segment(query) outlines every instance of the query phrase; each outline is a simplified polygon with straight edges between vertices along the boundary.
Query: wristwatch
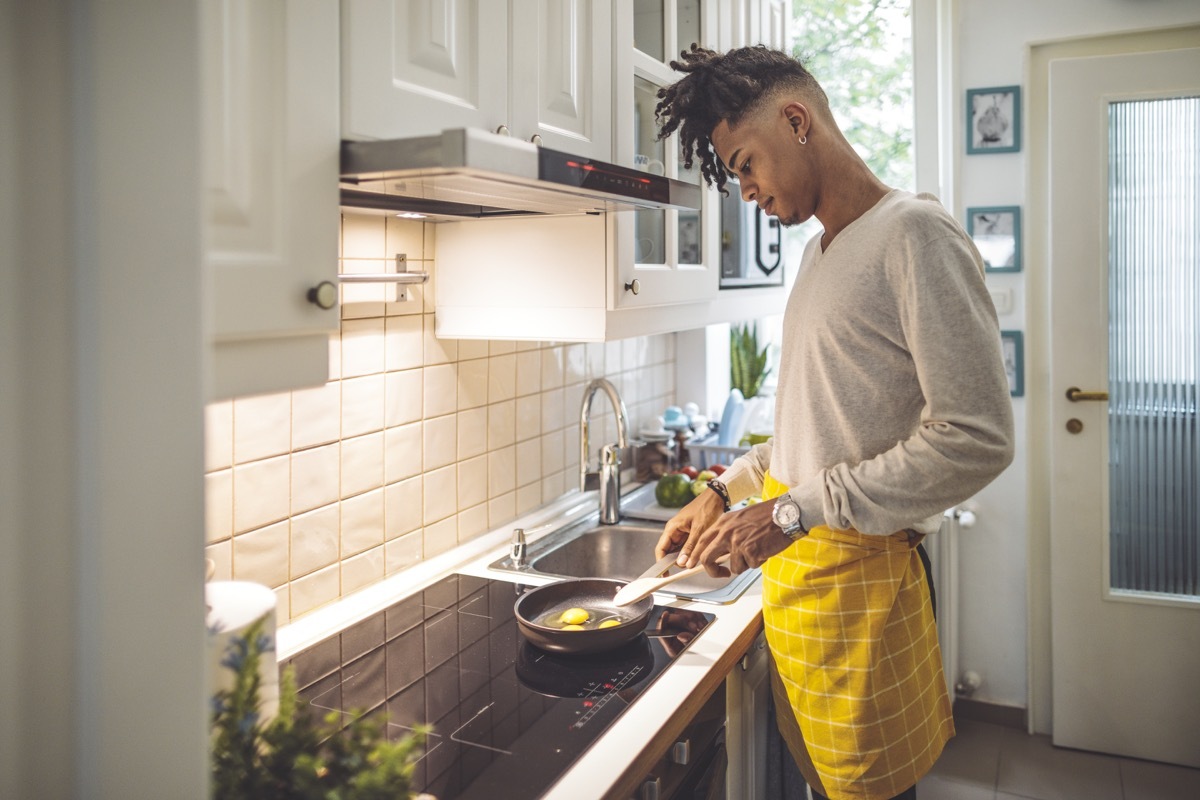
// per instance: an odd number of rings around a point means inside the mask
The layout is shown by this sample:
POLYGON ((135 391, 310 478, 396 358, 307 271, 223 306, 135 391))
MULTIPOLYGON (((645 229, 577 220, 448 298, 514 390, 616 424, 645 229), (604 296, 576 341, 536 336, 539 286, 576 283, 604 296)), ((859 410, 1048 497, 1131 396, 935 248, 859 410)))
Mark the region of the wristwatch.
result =
POLYGON ((808 533, 801 524, 801 511, 799 506, 791 496, 785 493, 778 498, 772 512, 772 521, 781 528, 783 533, 790 539, 794 541, 802 537, 808 533))

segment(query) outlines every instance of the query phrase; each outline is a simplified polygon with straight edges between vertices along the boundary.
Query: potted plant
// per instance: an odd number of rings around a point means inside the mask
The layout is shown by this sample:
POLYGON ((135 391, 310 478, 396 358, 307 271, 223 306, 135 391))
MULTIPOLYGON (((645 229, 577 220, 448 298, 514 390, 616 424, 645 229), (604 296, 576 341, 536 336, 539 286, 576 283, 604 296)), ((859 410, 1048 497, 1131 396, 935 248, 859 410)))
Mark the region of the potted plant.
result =
POLYGON ((382 719, 367 719, 356 712, 346 727, 335 710, 318 722, 298 705, 294 671, 290 666, 281 675, 278 712, 270 721, 261 719, 261 683, 259 667, 264 653, 272 648, 271 638, 264 634, 265 617, 247 628, 245 635, 232 638, 220 665, 236 675, 232 688, 219 690, 213 695, 211 714, 211 796, 218 800, 388 800, 413 797, 410 780, 429 729, 421 726, 395 741, 388 741, 382 719))
POLYGON ((768 365, 769 345, 759 346, 756 323, 746 323, 740 326, 730 326, 730 341, 731 387, 739 391, 745 402, 741 414, 737 415, 740 431, 735 443, 743 446, 767 440, 773 429, 773 398, 760 395, 765 379, 771 373, 768 365))

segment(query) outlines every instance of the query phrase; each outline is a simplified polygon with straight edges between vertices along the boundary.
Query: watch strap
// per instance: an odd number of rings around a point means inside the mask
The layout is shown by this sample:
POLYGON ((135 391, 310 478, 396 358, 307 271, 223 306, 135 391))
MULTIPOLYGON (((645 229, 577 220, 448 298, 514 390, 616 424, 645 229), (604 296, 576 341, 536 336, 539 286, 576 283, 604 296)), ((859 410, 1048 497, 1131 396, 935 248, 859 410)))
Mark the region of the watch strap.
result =
POLYGON ((708 482, 708 487, 721 498, 724 506, 724 511, 728 512, 731 508, 731 501, 727 487, 717 479, 713 479, 708 482))

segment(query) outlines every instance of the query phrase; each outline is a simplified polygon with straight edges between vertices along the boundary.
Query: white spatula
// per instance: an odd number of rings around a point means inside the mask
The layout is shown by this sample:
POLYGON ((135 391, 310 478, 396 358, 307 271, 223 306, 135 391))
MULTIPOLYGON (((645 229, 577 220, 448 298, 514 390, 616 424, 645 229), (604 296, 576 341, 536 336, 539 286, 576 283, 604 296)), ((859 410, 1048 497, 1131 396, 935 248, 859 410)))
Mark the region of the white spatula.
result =
MULTIPOLYGON (((614 605, 620 607, 634 603, 646 597, 665 586, 680 579, 703 572, 705 568, 700 563, 696 566, 665 577, 644 577, 636 579, 620 589, 614 596, 614 605)), ((725 564, 729 559, 729 553, 717 559, 716 564, 725 564)))

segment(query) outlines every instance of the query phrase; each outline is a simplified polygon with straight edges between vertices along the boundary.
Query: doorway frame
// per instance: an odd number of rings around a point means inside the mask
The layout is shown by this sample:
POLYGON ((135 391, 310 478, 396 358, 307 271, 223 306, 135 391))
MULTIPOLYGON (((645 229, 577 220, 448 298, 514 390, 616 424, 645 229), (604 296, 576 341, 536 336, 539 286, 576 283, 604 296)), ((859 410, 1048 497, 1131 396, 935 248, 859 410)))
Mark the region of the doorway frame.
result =
POLYGON ((1050 478, 1051 406, 1054 398, 1050 379, 1050 307, 1049 166, 1047 160, 1049 145, 1049 65, 1055 59, 1151 52, 1199 46, 1200 24, 1029 43, 1026 55, 1026 70, 1028 135, 1026 243, 1027 247, 1026 341, 1025 345, 1028 467, 1027 474, 1028 519, 1027 640, 1028 733, 1050 734, 1053 729, 1052 706, 1050 525, 1051 509, 1047 488, 1050 478))

